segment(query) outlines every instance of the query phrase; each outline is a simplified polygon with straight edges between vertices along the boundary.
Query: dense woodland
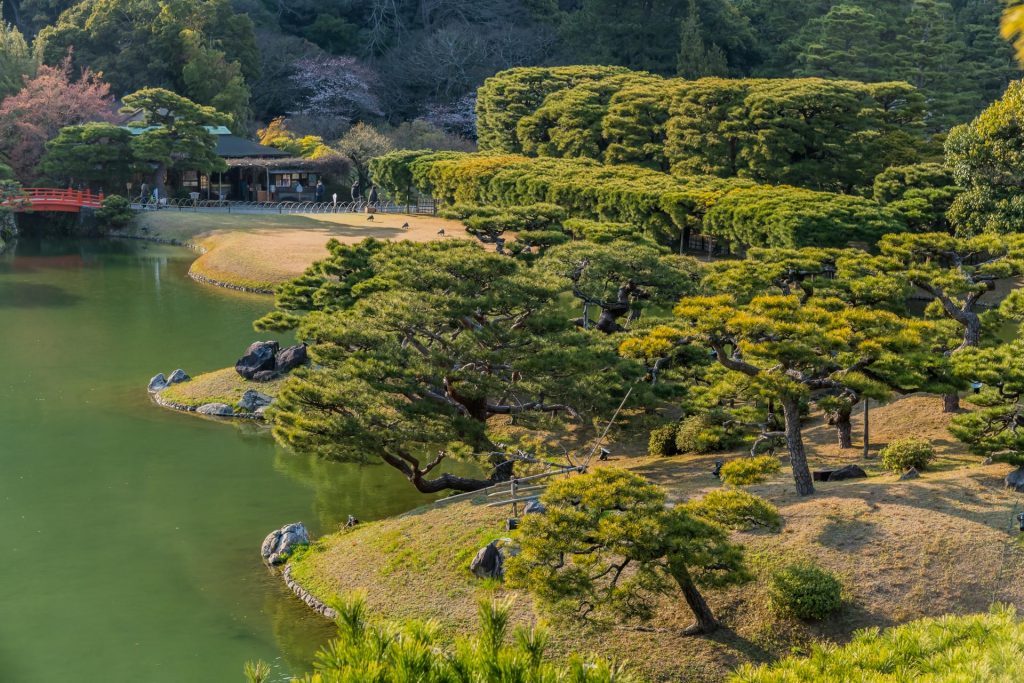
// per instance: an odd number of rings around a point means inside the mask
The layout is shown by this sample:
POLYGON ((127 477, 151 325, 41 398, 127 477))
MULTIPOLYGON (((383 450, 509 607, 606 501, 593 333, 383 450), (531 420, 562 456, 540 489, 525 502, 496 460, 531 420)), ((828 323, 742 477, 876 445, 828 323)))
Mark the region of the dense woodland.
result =
POLYGON ((33 54, 55 67, 71 53, 75 74, 85 67, 101 75, 117 98, 144 87, 162 87, 234 115, 240 129, 284 115, 305 116, 302 132, 334 138, 354 120, 399 123, 423 117, 458 135, 471 136, 474 92, 484 79, 500 70, 522 65, 605 64, 666 76, 791 77, 813 76, 874 82, 905 81, 920 89, 925 101, 925 123, 931 132, 970 118, 998 96, 1018 71, 1009 46, 998 38, 998 0, 883 0, 875 2, 718 0, 611 1, 607 0, 340 0, 278 2, 273 0, 5 0, 3 14, 12 27, 0 35, 0 96, 17 89, 22 75, 33 70, 33 54))

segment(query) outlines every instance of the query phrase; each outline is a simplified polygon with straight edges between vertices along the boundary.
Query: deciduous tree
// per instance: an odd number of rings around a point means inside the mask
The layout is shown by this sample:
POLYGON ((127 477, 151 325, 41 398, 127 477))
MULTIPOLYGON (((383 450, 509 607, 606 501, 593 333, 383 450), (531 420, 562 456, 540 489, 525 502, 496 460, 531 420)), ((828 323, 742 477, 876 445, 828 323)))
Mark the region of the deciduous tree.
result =
POLYGON ((90 121, 111 121, 114 115, 113 104, 108 85, 92 72, 86 71, 76 81, 72 75, 72 68, 69 62, 65 62, 59 67, 41 66, 36 76, 25 81, 25 86, 18 94, 7 97, 0 104, 0 159, 5 159, 22 181, 34 178, 35 169, 44 152, 46 142, 55 136, 63 127, 90 121))

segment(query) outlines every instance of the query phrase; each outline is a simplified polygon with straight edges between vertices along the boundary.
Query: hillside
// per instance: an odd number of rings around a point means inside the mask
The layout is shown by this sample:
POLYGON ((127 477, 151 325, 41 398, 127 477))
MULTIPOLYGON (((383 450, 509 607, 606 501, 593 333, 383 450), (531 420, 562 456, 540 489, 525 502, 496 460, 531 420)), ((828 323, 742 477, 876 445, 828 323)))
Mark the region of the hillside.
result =
MULTIPOLYGON (((833 432, 817 418, 806 428, 811 467, 856 461, 873 475, 867 480, 820 484, 814 497, 798 499, 786 471, 772 481, 748 488, 778 505, 785 521, 781 534, 747 533, 736 535, 747 547, 758 581, 739 588, 710 592, 710 603, 729 628, 711 638, 685 638, 676 634, 690 615, 665 602, 650 630, 612 629, 586 630, 572 624, 556 623, 554 647, 560 652, 593 650, 628 662, 651 680, 717 681, 743 661, 765 661, 803 648, 815 639, 846 640, 855 628, 890 625, 925 616, 983 611, 995 600, 1024 606, 1024 588, 1007 579, 1024 569, 1024 555, 1017 544, 1013 515, 1022 508, 1017 497, 1002 488, 1007 465, 982 465, 978 458, 967 456, 946 432, 939 397, 913 395, 872 410, 872 451, 895 437, 915 436, 932 440, 939 455, 934 468, 915 481, 902 481, 879 470, 875 460, 861 461, 859 448, 841 456, 833 443, 833 432), (812 558, 843 578, 847 604, 838 616, 816 626, 777 619, 766 608, 763 579, 774 565, 800 557, 812 558)), ((504 509, 467 504, 422 508, 398 518, 366 524, 325 537, 293 563, 293 576, 320 598, 353 591, 365 591, 370 608, 388 617, 437 618, 450 633, 471 629, 476 617, 476 601, 481 595, 514 596, 516 621, 529 622, 539 616, 529 596, 475 580, 466 568, 476 550, 491 539, 504 536, 504 509)), ((680 456, 668 458, 618 457, 610 465, 630 467, 666 487, 673 499, 684 500, 718 485, 709 474, 716 456, 680 456)))

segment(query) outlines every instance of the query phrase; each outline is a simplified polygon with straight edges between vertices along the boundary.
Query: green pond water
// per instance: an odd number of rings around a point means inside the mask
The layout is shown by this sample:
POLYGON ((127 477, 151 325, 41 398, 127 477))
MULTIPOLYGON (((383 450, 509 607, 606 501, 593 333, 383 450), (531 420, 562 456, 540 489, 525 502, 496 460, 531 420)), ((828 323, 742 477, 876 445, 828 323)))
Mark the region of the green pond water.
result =
POLYGON ((225 424, 157 408, 144 390, 151 375, 181 367, 191 375, 229 365, 256 336, 249 323, 269 308, 269 299, 198 285, 185 276, 193 254, 180 248, 126 241, 21 242, 0 258, 0 520, 4 528, 0 563, 0 681, 7 683, 177 683, 242 681, 242 663, 259 657, 274 664, 276 681, 303 670, 332 629, 295 599, 259 562, 258 548, 265 534, 287 522, 304 521, 316 535, 333 529, 351 513, 364 520, 395 514, 423 503, 423 498, 390 469, 326 463, 278 449, 263 428, 225 424))

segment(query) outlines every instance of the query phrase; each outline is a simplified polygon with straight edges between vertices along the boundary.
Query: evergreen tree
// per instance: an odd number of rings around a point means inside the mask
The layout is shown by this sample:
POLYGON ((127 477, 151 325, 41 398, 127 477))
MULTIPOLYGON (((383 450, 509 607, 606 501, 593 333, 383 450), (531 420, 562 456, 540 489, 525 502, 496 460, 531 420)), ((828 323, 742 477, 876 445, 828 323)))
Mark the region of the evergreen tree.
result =
POLYGON ((751 578, 744 565, 742 548, 730 541, 726 529, 707 516, 702 507, 695 505, 667 509, 664 490, 623 469, 601 468, 587 474, 557 481, 540 497, 546 511, 541 515, 528 515, 522 521, 520 535, 522 552, 509 560, 507 574, 512 585, 526 587, 551 606, 583 618, 608 615, 649 620, 659 594, 681 594, 696 621, 683 632, 688 635, 708 634, 720 626, 697 585, 719 586, 740 583, 751 578))
MULTIPOLYGON (((0 103, 6 96, 16 93, 23 87, 25 77, 34 75, 36 63, 28 44, 21 32, 14 25, 6 23, 0 14, 0 103)), ((0 10, 4 4, 0 2, 0 10)))
POLYGON ((41 173, 61 186, 83 181, 111 192, 120 191, 136 170, 131 133, 122 127, 107 123, 88 123, 63 128, 57 136, 46 144, 46 151, 40 166, 41 173))
POLYGON ((696 0, 690 0, 688 15, 681 23, 680 42, 676 74, 687 79, 695 79, 708 76, 726 76, 728 71, 727 57, 722 49, 714 44, 706 46, 696 0))

